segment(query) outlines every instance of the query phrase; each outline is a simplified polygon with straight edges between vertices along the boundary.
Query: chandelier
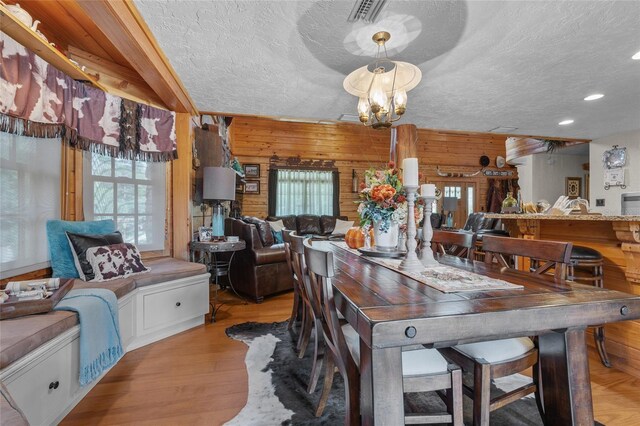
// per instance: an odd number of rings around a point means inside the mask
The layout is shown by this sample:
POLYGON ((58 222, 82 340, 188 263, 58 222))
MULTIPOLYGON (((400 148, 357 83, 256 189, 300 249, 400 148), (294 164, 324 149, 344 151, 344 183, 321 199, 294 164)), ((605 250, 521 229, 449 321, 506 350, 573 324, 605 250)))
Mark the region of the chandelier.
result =
POLYGON ((368 65, 357 69, 349 74, 343 82, 344 89, 349 93, 359 98, 357 107, 360 121, 366 126, 370 126, 377 130, 391 127, 392 123, 400 119, 406 110, 407 92, 417 86, 422 76, 419 68, 409 63, 396 61, 392 61, 388 58, 385 44, 390 38, 390 33, 383 31, 374 34, 372 39, 378 46, 375 60, 368 65))

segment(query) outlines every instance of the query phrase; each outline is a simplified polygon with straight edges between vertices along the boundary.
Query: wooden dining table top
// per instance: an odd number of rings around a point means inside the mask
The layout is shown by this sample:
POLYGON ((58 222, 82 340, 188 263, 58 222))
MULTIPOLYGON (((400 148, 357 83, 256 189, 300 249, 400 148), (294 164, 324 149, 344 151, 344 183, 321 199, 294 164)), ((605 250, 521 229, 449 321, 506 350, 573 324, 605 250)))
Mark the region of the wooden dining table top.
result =
POLYGON ((471 292, 444 293, 407 276, 332 244, 329 249, 333 252, 336 275, 333 280, 337 307, 356 330, 366 344, 373 348, 413 345, 419 343, 441 347, 496 338, 536 335, 552 329, 587 326, 640 318, 640 296, 580 284, 569 281, 555 282, 552 276, 537 276, 516 270, 487 265, 482 262, 466 260, 451 256, 441 256, 437 258, 440 263, 523 286, 522 288, 471 292))

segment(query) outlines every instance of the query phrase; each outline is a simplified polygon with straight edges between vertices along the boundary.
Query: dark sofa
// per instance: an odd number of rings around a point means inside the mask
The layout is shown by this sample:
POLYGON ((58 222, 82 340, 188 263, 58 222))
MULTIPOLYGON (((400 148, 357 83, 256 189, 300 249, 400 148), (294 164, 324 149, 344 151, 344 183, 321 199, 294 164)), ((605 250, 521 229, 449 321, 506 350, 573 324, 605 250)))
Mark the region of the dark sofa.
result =
MULTIPOLYGON (((258 303, 262 302, 265 297, 289 290, 293 288, 292 277, 287 264, 285 255, 284 244, 276 244, 269 223, 259 218, 245 216, 240 219, 229 218, 225 219, 225 236, 236 236, 245 241, 247 246, 244 250, 237 253, 230 267, 230 275, 235 289, 258 303)), ((327 216, 305 215, 293 216, 267 217, 267 221, 275 221, 282 218, 285 229, 295 230, 301 235, 311 235, 328 238, 335 227, 336 217, 327 216)), ((347 217, 339 216, 344 221, 347 217)))
POLYGON ((230 276, 232 280, 234 289, 259 303, 267 296, 279 293, 293 288, 292 277, 287 264, 285 255, 284 244, 275 244, 268 222, 255 218, 246 217, 242 219, 226 218, 225 223, 225 236, 237 236, 246 242, 246 248, 236 254, 234 259, 230 266, 230 276))
POLYGON ((266 221, 273 221, 282 220, 286 230, 292 230, 296 231, 298 235, 312 235, 316 237, 330 237, 335 228, 336 219, 347 220, 349 219, 345 216, 309 215, 273 216, 267 217, 266 221))

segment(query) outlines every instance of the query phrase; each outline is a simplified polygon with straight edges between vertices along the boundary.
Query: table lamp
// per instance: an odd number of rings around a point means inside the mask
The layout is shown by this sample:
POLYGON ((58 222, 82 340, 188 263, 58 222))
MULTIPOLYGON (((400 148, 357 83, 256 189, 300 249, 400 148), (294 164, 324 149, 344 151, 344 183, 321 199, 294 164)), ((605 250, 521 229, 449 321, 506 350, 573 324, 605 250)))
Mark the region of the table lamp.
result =
POLYGON ((203 171, 203 200, 209 200, 213 201, 212 216, 212 237, 220 237, 224 236, 224 209, 220 201, 235 200, 236 172, 233 169, 224 167, 205 167, 203 171))

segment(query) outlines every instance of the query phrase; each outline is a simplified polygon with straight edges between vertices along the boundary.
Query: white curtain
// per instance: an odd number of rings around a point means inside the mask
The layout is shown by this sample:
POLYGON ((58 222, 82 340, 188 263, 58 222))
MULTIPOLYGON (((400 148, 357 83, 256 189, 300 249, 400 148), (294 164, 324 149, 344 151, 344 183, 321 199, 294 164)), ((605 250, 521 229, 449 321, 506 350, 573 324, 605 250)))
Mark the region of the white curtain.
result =
POLYGON ((165 240, 166 200, 166 162, 147 162, 112 158, 85 151, 84 162, 83 208, 86 220, 113 219, 126 242, 133 243, 142 251, 164 249, 165 240))
POLYGON ((0 132, 0 278, 10 277, 49 266, 49 256, 46 233, 46 221, 50 219, 60 219, 61 143, 60 139, 46 139, 26 137, 0 132))
POLYGON ((324 215, 333 215, 333 173, 329 171, 299 170, 279 169, 277 183, 276 212, 276 216, 305 214, 324 215))

